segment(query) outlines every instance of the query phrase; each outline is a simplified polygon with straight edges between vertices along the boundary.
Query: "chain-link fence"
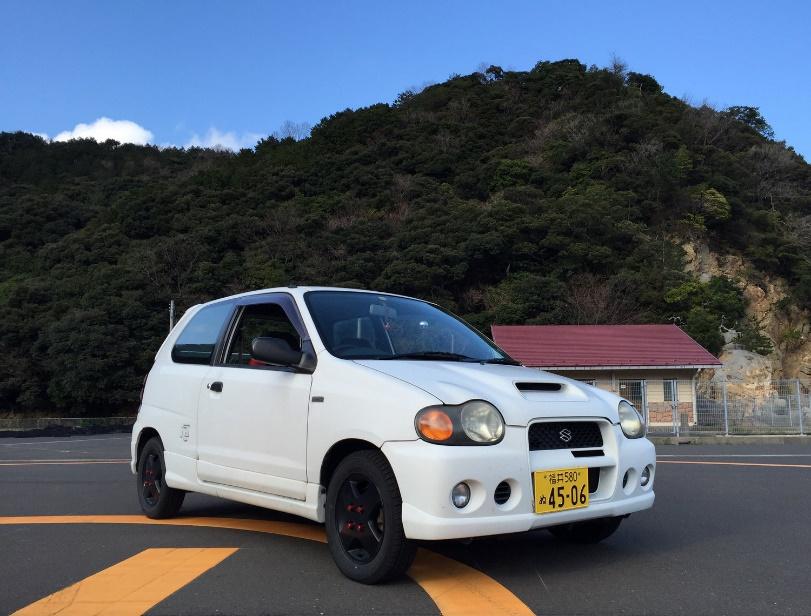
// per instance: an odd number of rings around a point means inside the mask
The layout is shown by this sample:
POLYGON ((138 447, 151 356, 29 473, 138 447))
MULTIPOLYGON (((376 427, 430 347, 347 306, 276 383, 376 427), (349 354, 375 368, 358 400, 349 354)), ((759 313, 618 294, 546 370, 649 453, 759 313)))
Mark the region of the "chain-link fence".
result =
POLYGON ((693 430, 729 434, 807 434, 811 428, 811 396, 808 389, 798 380, 775 380, 769 386, 752 387, 741 383, 709 382, 696 389, 697 424, 693 430))
POLYGON ((647 418, 649 434, 681 436, 692 433, 723 434, 808 434, 811 430, 811 393, 799 380, 775 380, 768 386, 756 386, 748 383, 719 381, 695 382, 675 379, 619 381, 619 393, 637 406, 647 418))

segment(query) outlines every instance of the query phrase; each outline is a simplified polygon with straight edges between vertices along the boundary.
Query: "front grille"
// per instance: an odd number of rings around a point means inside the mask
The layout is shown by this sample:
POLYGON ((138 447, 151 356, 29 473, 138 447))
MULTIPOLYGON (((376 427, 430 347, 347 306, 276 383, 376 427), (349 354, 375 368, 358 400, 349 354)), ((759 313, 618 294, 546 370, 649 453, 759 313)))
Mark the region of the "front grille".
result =
POLYGON ((529 448, 531 451, 561 449, 602 448, 603 442, 599 425, 595 422, 538 422, 530 425, 528 433, 529 448))

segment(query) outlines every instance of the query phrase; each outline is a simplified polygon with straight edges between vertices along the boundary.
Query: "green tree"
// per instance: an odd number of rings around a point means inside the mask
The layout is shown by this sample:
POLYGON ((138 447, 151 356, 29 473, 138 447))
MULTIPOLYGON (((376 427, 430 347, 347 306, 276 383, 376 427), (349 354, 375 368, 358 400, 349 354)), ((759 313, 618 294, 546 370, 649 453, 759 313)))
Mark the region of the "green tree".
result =
POLYGON ((761 114, 759 108, 747 106, 731 106, 725 110, 725 113, 734 119, 748 126, 763 136, 769 139, 774 139, 774 132, 772 128, 761 114))
POLYGON ((26 133, 0 133, 0 412, 104 413, 135 408, 142 379, 167 330, 167 305, 174 299, 180 312, 198 302, 266 285, 321 284, 369 287, 421 296, 459 312, 487 331, 491 323, 636 322, 666 322, 674 316, 709 349, 718 351, 720 324, 744 323, 745 303, 735 282, 723 278, 700 281, 685 272, 682 244, 687 238, 750 263, 754 276, 781 277, 790 293, 787 306, 811 306, 811 269, 804 223, 811 203, 811 167, 786 144, 768 140, 771 130, 754 107, 719 112, 706 105, 697 108, 665 93, 652 76, 629 72, 623 61, 602 69, 571 59, 540 62, 529 72, 487 69, 402 95, 393 103, 337 112, 319 122, 310 133, 272 136, 241 152, 135 146, 86 140, 52 143, 26 133))

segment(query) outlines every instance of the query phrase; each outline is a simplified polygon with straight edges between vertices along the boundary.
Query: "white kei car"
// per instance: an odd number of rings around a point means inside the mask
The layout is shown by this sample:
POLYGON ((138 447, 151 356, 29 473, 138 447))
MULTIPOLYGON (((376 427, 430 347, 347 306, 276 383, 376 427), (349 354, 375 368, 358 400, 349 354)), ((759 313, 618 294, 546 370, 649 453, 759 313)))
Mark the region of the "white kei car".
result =
POLYGON ((358 582, 375 583, 404 573, 415 556, 415 541, 466 538, 546 528, 563 540, 594 543, 610 536, 630 513, 652 507, 655 454, 640 414, 627 400, 576 381, 521 366, 475 329, 433 303, 396 295, 347 289, 291 287, 263 290, 225 298, 189 309, 161 346, 147 378, 131 444, 131 469, 137 476, 138 499, 145 514, 158 519, 178 513, 186 491, 200 492, 298 515, 325 524, 330 550, 341 572, 358 582))

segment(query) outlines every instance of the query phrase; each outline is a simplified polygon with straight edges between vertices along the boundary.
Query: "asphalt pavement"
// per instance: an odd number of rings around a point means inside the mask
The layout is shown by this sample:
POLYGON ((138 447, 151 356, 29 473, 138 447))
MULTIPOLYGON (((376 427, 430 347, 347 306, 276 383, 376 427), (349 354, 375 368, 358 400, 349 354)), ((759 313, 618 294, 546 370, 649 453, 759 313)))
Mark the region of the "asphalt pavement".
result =
MULTIPOLYGON (((458 561, 481 573, 537 614, 597 614, 728 615, 811 614, 811 447, 800 445, 658 446, 655 508, 630 516, 613 537, 594 547, 563 544, 544 531, 459 542, 423 543, 424 548, 453 560, 425 561, 439 569, 458 561)), ((68 438, 2 438, 0 442, 0 613, 11 613, 152 548, 236 548, 234 553, 153 605, 150 614, 439 614, 438 587, 416 583, 417 575, 374 588, 353 583, 338 573, 323 543, 286 536, 222 528, 96 523, 28 524, 9 516, 122 516, 139 515, 134 480, 125 461, 129 455, 129 435, 117 434, 68 438)), ((190 493, 180 514, 185 518, 256 519, 312 527, 318 526, 294 517, 190 493)), ((484 593, 470 592, 469 613, 492 613, 484 593)))

